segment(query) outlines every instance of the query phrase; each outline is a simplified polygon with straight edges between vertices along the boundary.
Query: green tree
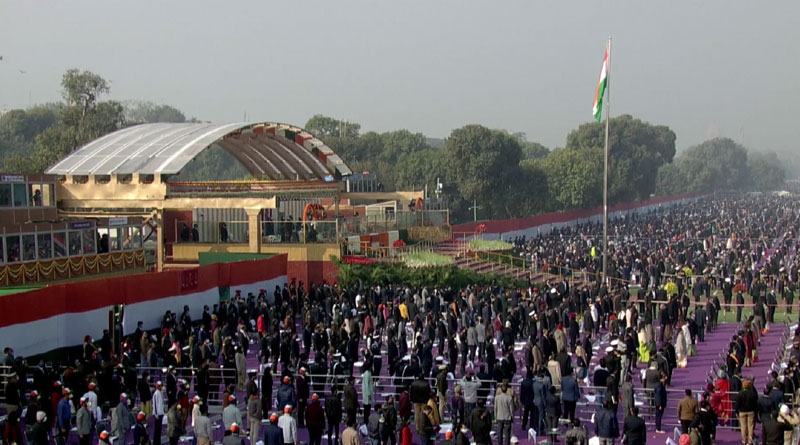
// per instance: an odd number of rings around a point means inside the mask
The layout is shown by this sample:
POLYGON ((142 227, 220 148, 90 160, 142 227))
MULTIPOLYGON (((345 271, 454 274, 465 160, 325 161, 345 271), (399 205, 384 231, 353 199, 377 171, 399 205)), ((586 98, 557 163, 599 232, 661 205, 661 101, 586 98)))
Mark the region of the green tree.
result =
POLYGON ((783 189, 786 179, 786 171, 776 153, 758 153, 750 152, 748 155, 748 166, 753 189, 759 191, 773 191, 783 189))
MULTIPOLYGON (((613 203, 646 199, 655 192, 657 171, 661 165, 671 162, 675 154, 675 133, 666 126, 653 125, 628 115, 611 118, 609 129, 610 154, 609 159, 609 201, 613 203)), ((586 151, 596 164, 598 173, 602 178, 605 129, 604 123, 590 122, 582 125, 568 135, 566 148, 586 151)))
POLYGON ((456 211, 463 217, 468 213, 468 205, 475 199, 482 208, 485 215, 491 218, 513 217, 515 212, 511 210, 514 206, 509 199, 512 185, 519 178, 519 162, 521 158, 521 148, 517 139, 501 131, 489 129, 479 125, 469 125, 453 130, 445 142, 444 159, 450 181, 457 189, 461 202, 457 203, 456 211))
POLYGON ((123 107, 119 102, 113 101, 98 102, 100 96, 109 92, 108 82, 101 77, 88 71, 80 71, 76 69, 69 69, 62 78, 62 95, 67 103, 59 109, 57 123, 36 136, 35 148, 28 164, 25 172, 41 172, 72 151, 89 142, 122 127, 124 123, 123 107))
POLYGON ((316 114, 306 122, 304 129, 318 137, 323 138, 331 136, 350 138, 357 138, 360 130, 360 124, 341 120, 319 114, 316 114))
POLYGON ((546 175, 547 189, 554 205, 551 209, 556 210, 582 209, 591 208, 602 202, 602 174, 598 174, 597 160, 599 156, 598 149, 584 150, 562 148, 553 150, 542 162, 542 169, 546 175))
POLYGON ((680 162, 677 161, 672 163, 662 165, 657 173, 656 188, 656 195, 669 195, 686 193, 688 180, 680 162))
POLYGON ((176 108, 168 105, 157 105, 148 101, 134 101, 124 104, 124 115, 126 123, 130 124, 151 123, 183 123, 187 120, 184 114, 176 108))
POLYGON ((686 150, 680 160, 680 167, 686 175, 687 185, 686 191, 692 193, 704 192, 746 190, 750 184, 750 172, 748 166, 748 156, 746 148, 727 138, 714 138, 686 150))

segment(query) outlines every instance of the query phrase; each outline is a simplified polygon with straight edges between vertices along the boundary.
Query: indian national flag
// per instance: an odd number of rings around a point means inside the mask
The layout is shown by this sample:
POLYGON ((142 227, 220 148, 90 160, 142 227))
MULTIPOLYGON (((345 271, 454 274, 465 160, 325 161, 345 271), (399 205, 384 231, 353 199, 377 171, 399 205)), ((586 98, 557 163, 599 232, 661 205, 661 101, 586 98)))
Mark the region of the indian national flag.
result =
POLYGON ((602 114, 603 100, 608 81, 608 74, 607 70, 608 66, 608 49, 607 47, 604 57, 601 72, 600 74, 593 106, 593 115, 598 122, 602 122, 602 114))

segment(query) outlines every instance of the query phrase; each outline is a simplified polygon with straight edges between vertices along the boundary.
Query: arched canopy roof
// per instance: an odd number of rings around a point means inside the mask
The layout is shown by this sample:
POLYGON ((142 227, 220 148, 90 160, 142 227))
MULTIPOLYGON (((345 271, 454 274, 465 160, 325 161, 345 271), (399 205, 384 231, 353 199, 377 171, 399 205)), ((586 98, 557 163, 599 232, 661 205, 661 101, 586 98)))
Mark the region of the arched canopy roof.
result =
POLYGON ((351 174, 349 168, 329 147, 309 133, 300 128, 285 124, 271 123, 234 123, 221 125, 206 123, 155 123, 133 126, 113 132, 83 146, 46 171, 47 174, 66 175, 156 174, 176 174, 200 153, 216 143, 229 152, 256 178, 291 180, 326 180, 351 174))

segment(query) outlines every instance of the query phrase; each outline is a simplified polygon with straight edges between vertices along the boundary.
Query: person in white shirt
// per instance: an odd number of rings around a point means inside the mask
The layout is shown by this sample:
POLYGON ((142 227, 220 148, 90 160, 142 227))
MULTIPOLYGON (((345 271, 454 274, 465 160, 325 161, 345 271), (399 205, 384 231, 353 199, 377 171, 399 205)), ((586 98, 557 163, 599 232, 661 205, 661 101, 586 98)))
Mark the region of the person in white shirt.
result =
POLYGON ((284 408, 284 414, 278 419, 278 426, 282 429, 284 445, 299 445, 296 421, 292 415, 292 406, 287 404, 284 408))
POLYGON ((80 398, 88 400, 87 407, 91 407, 90 409, 93 419, 95 423, 101 420, 102 414, 101 408, 98 406, 97 399, 97 395, 95 391, 97 385, 93 382, 88 383, 88 391, 80 398))
POLYGON ((165 395, 163 391, 163 385, 161 381, 157 381, 152 396, 152 404, 153 414, 155 418, 154 423, 153 445, 161 445, 161 435, 163 419, 166 413, 166 406, 165 395))

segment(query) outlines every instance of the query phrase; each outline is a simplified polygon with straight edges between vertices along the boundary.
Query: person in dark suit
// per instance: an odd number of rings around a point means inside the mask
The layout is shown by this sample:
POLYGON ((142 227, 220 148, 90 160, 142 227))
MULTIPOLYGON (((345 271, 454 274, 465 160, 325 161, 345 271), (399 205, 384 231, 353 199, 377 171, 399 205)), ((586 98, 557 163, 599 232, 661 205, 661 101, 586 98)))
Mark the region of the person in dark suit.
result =
POLYGON ((662 418, 667 405, 667 392, 665 386, 666 376, 662 374, 660 380, 656 384, 654 388, 654 406, 656 410, 656 418, 655 422, 656 426, 656 431, 663 434, 662 425, 662 418))
POLYGON ((626 438, 627 445, 646 445, 646 426, 644 420, 638 416, 639 412, 639 408, 635 406, 631 408, 629 415, 625 417, 623 428, 623 434, 626 438))

